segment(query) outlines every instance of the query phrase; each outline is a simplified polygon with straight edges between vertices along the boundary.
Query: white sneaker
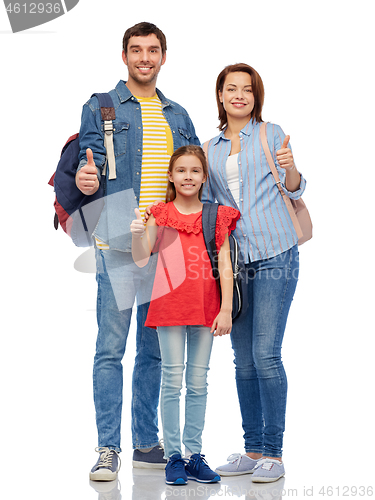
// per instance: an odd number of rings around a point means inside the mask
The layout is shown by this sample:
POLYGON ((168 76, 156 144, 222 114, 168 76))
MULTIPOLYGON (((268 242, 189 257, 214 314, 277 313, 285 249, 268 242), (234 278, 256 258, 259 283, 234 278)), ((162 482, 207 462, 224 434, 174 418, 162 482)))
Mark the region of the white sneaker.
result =
POLYGON ((266 458, 258 461, 253 474, 252 478, 251 478, 253 482, 267 483, 276 481, 285 475, 285 471, 284 464, 277 460, 266 458))
POLYGON ((259 460, 254 460, 246 455, 242 455, 238 453, 236 453, 231 455, 226 459, 230 462, 215 469, 214 471, 222 476, 232 476, 248 474, 252 474, 259 460))

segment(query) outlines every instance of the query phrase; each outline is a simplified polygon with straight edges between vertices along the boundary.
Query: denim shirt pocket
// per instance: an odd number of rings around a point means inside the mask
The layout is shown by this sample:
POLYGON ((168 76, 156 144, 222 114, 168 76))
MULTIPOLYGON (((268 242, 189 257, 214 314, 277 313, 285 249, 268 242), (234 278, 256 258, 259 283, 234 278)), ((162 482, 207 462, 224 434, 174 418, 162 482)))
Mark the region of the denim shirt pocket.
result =
POLYGON ((190 140, 192 136, 190 132, 186 129, 179 127, 178 128, 178 129, 182 143, 183 146, 190 144, 190 140))
POLYGON ((128 132, 130 124, 125 122, 114 122, 113 139, 115 156, 116 158, 126 153, 127 140, 128 132))

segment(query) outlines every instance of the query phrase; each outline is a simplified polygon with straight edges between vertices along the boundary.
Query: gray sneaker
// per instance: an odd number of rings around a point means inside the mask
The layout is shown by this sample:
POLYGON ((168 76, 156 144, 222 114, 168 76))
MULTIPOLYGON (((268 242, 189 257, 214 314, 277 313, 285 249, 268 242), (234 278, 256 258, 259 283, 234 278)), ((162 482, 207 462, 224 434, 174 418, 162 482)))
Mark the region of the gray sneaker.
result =
POLYGON ((265 483, 272 482, 276 481, 285 475, 285 470, 284 465, 281 461, 266 458, 259 460, 252 477, 253 482, 265 483))
POLYGON ((258 461, 251 458, 246 455, 242 455, 237 453, 231 455, 226 459, 230 462, 215 469, 215 472, 223 476, 232 476, 248 474, 252 474, 254 470, 257 465, 258 461))
POLYGON ((120 469, 121 463, 119 455, 115 450, 110 449, 106 447, 99 447, 94 450, 101 454, 100 455, 98 460, 90 472, 90 480, 95 481, 111 481, 115 480, 120 469))
POLYGON ((133 455, 133 459, 132 464, 134 468, 138 468, 165 469, 167 461, 164 457, 164 450, 161 440, 158 445, 153 448, 148 452, 143 452, 137 449, 134 450, 133 455))

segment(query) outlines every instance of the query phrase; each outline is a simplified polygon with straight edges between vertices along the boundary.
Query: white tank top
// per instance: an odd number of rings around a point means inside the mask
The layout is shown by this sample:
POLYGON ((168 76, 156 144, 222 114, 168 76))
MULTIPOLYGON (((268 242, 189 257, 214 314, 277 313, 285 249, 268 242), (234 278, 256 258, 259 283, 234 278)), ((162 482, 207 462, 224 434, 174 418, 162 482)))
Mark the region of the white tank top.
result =
POLYGON ((228 185, 229 188, 237 205, 239 205, 239 183, 238 160, 238 153, 228 157, 226 165, 226 170, 228 185))

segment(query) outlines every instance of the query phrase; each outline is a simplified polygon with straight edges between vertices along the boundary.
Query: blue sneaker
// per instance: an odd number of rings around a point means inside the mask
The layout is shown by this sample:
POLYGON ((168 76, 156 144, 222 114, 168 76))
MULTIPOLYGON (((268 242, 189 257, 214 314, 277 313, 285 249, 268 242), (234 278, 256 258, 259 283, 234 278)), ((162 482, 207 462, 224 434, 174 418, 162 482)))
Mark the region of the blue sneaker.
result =
POLYGON ((91 470, 89 476, 91 481, 114 481, 117 477, 121 464, 120 458, 118 453, 114 450, 110 449, 107 447, 99 447, 94 449, 100 454, 99 458, 97 462, 91 470))
POLYGON ((192 454, 188 462, 185 467, 188 479, 191 479, 199 482, 206 483, 211 483, 218 482, 222 479, 217 473, 211 470, 204 458, 205 455, 199 454, 192 454))
POLYGON ((134 450, 133 455, 133 459, 132 464, 134 468, 144 468, 161 469, 165 469, 167 461, 164 457, 164 450, 162 440, 161 440, 158 445, 153 448, 148 452, 143 452, 137 449, 134 450))
POLYGON ((185 461, 180 454, 173 454, 169 459, 165 469, 166 481, 165 479, 166 484, 183 485, 187 485, 188 478, 185 469, 185 461))

